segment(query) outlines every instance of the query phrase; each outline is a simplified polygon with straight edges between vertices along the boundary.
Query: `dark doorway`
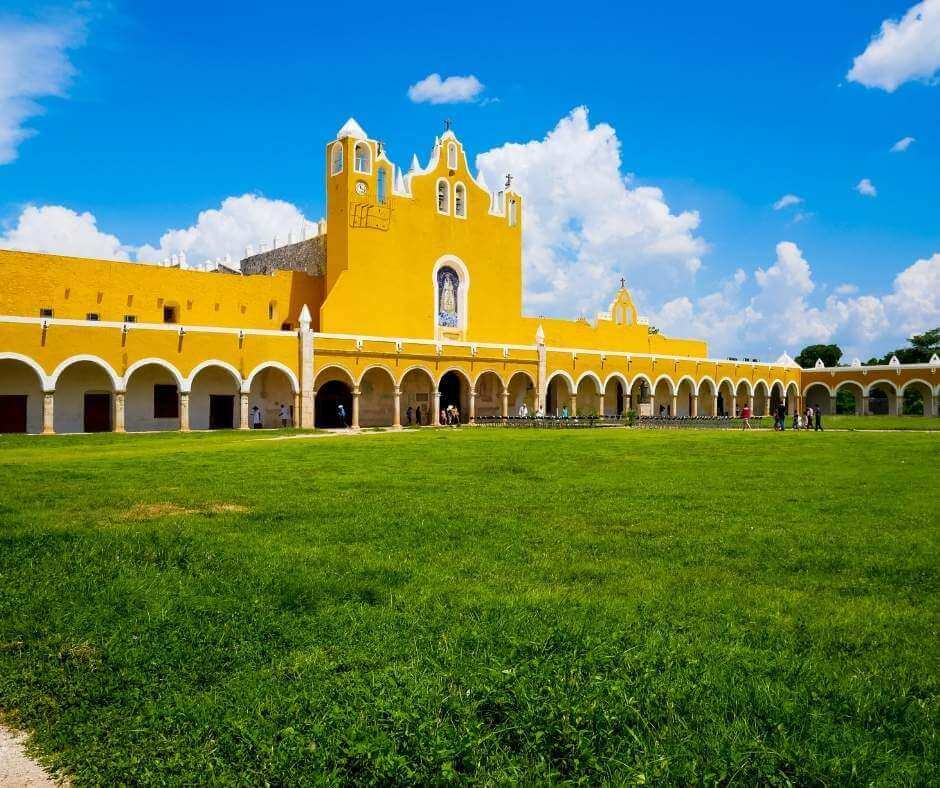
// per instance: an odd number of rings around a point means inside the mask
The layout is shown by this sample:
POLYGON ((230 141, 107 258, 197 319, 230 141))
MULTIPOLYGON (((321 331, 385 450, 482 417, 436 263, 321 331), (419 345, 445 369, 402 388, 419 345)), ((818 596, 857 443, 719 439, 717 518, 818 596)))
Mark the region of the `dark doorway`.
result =
POLYGON ((84 398, 84 431, 89 433, 98 432, 107 432, 111 430, 111 395, 107 393, 85 393, 84 398))
POLYGON ((726 415, 723 395, 719 393, 717 397, 717 411, 720 417, 726 415))
POLYGON ((28 399, 27 395, 0 395, 0 433, 27 433, 27 405, 28 399))
POLYGON ((446 411, 450 405, 455 406, 460 413, 460 418, 461 422, 466 422, 468 414, 465 414, 462 406, 461 399, 462 380, 458 373, 451 371, 444 375, 439 385, 440 397, 440 409, 446 411))
POLYGON ((887 394, 880 388, 876 388, 870 391, 869 398, 869 412, 873 415, 887 415, 889 408, 889 402, 887 394))
POLYGON ((555 414, 554 384, 551 380, 546 388, 545 401, 545 416, 551 416, 555 414))
POLYGON ((219 395, 211 394, 209 397, 209 430, 226 429, 232 429, 234 426, 234 405, 235 399, 234 395, 219 395))
POLYGON ((619 381, 616 381, 616 412, 617 416, 622 416, 624 409, 624 398, 623 387, 619 381))
POLYGON ((339 428, 351 425, 352 405, 352 395, 350 387, 342 381, 334 380, 322 385, 316 392, 315 405, 315 428, 339 428), (345 425, 341 421, 338 410, 341 403, 345 411, 345 425))

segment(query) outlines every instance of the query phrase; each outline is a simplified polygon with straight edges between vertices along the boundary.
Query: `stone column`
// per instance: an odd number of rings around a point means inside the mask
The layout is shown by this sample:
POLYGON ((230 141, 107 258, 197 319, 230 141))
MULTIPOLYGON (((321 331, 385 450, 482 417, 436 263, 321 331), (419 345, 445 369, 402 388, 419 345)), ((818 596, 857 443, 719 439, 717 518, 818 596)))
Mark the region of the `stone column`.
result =
POLYGON ((301 407, 302 398, 300 392, 294 394, 293 401, 293 413, 292 426, 296 427, 300 426, 301 407))
POLYGON ((352 407, 351 426, 353 430, 358 430, 360 426, 359 421, 360 391, 358 387, 352 388, 352 407))
POLYGON ((861 406, 862 410, 861 415, 865 416, 869 415, 869 396, 862 396, 861 400, 862 404, 861 406))
POLYGON ((439 416, 440 412, 440 391, 435 388, 433 399, 433 410, 430 423, 433 426, 440 426, 440 420, 439 416))
POLYGON ((501 415, 504 419, 508 418, 509 412, 509 393, 508 389, 504 389, 501 395, 501 415))
POLYGON ((578 415, 577 404, 577 394, 570 394, 570 417, 575 417, 578 415))
POLYGON ((299 318, 300 330, 298 334, 300 347, 299 352, 301 364, 300 387, 299 425, 303 428, 310 429, 314 427, 315 416, 314 401, 315 394, 314 385, 314 340, 311 328, 311 315, 306 303, 302 308, 299 318))
POLYGON ((393 428, 397 429, 401 429, 401 392, 400 388, 396 386, 393 391, 393 428))
POLYGON ((829 411, 828 415, 836 415, 837 409, 837 398, 834 396, 830 396, 829 401, 829 411))
POLYGON ((114 399, 114 433, 125 433, 125 391, 116 391, 114 399))
POLYGON ((899 394, 895 396, 895 415, 899 416, 903 415, 903 395, 899 394))
POLYGON ((54 391, 45 391, 43 395, 42 426, 42 434, 54 434, 54 391))
POLYGON ((717 418, 719 415, 718 406, 718 402, 717 393, 715 393, 712 398, 712 417, 717 418))
POLYGON ((180 430, 181 431, 185 432, 190 430, 189 407, 189 392, 181 392, 179 395, 179 408, 180 430))
POLYGON ((602 419, 605 415, 605 393, 600 393, 598 400, 598 406, 599 414, 598 414, 602 419))
POLYGON ((750 412, 753 417, 754 415, 754 399, 753 395, 749 395, 747 401, 750 412))
POLYGON ((693 418, 698 416, 698 400, 699 398, 697 394, 692 394, 690 400, 690 414, 693 418))
POLYGON ((468 412, 469 423, 474 424, 476 416, 475 413, 475 405, 476 393, 475 389, 470 389, 469 394, 469 414, 468 412))
POLYGON ((246 393, 240 393, 240 407, 239 412, 240 416, 239 421, 239 430, 249 430, 249 395, 246 393))
POLYGON ((678 415, 677 410, 678 398, 676 394, 673 394, 671 398, 671 406, 670 415, 674 417, 678 415))
POLYGON ((539 324, 536 334, 536 345, 538 361, 537 376, 536 384, 537 388, 536 403, 536 411, 541 410, 544 414, 546 405, 547 365, 547 356, 543 328, 539 324))
POLYGON ((933 409, 930 416, 937 417, 940 413, 940 395, 938 395, 933 397, 933 409))

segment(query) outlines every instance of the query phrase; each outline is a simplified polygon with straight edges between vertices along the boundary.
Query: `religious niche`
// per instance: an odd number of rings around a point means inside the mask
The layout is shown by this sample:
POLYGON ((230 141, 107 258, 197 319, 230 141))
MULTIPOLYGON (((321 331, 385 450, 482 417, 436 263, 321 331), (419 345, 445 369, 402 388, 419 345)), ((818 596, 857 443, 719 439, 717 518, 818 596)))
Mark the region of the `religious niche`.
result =
POLYGON ((460 283, 459 276, 453 268, 443 266, 437 273, 438 303, 438 326, 446 328, 459 328, 460 320, 458 301, 460 283))

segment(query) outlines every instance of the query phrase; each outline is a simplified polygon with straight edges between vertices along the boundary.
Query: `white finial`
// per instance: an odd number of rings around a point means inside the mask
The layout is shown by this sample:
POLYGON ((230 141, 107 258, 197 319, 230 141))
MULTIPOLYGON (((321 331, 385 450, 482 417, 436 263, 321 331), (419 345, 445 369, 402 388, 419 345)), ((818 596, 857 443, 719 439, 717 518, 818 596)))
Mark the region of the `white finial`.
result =
POLYGON ((395 191, 400 194, 404 194, 406 192, 403 174, 400 168, 396 168, 395 185, 395 191))
POLYGON ((544 345, 545 341, 545 336, 544 331, 540 323, 536 332, 536 344, 540 345, 544 345))
POLYGON ((413 156, 409 172, 415 172, 421 169, 419 161, 416 154, 413 154, 413 156))
POLYGON ((299 315, 299 322, 301 327, 304 331, 309 330, 311 322, 311 314, 307 305, 304 304, 299 315))
POLYGON ((224 260, 224 261, 227 266, 231 266, 232 264, 232 260, 231 255, 230 253, 226 253, 224 260))
POLYGON ((929 364, 935 366, 940 364, 940 357, 938 354, 934 353, 929 360, 929 364))
POLYGON ((860 359, 856 357, 852 359, 851 366, 854 367, 860 367, 861 363, 860 359))
POLYGON ((892 355, 891 360, 890 358, 889 365, 892 366, 900 366, 900 362, 897 356, 896 355, 892 355))
POLYGON ((816 368, 825 368, 825 365, 821 358, 817 358, 817 360, 814 366, 816 368))
POLYGON ((345 137, 350 137, 362 140, 367 139, 366 133, 354 118, 350 117, 337 133, 337 139, 341 139, 345 137))

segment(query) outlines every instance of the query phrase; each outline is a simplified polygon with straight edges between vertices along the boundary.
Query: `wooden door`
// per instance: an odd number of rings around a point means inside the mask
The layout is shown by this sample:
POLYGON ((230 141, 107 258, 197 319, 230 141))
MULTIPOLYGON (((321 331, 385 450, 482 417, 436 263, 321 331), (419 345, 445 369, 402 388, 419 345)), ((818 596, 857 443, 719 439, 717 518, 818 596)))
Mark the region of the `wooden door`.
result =
POLYGON ((84 398, 84 432, 106 432, 111 431, 111 395, 107 393, 85 393, 84 398))
POLYGON ((209 428, 213 430, 218 429, 232 429, 234 426, 234 395, 210 395, 210 403, 209 428))
POLYGON ((25 433, 27 429, 27 405, 28 399, 27 395, 0 395, 0 433, 25 433))

